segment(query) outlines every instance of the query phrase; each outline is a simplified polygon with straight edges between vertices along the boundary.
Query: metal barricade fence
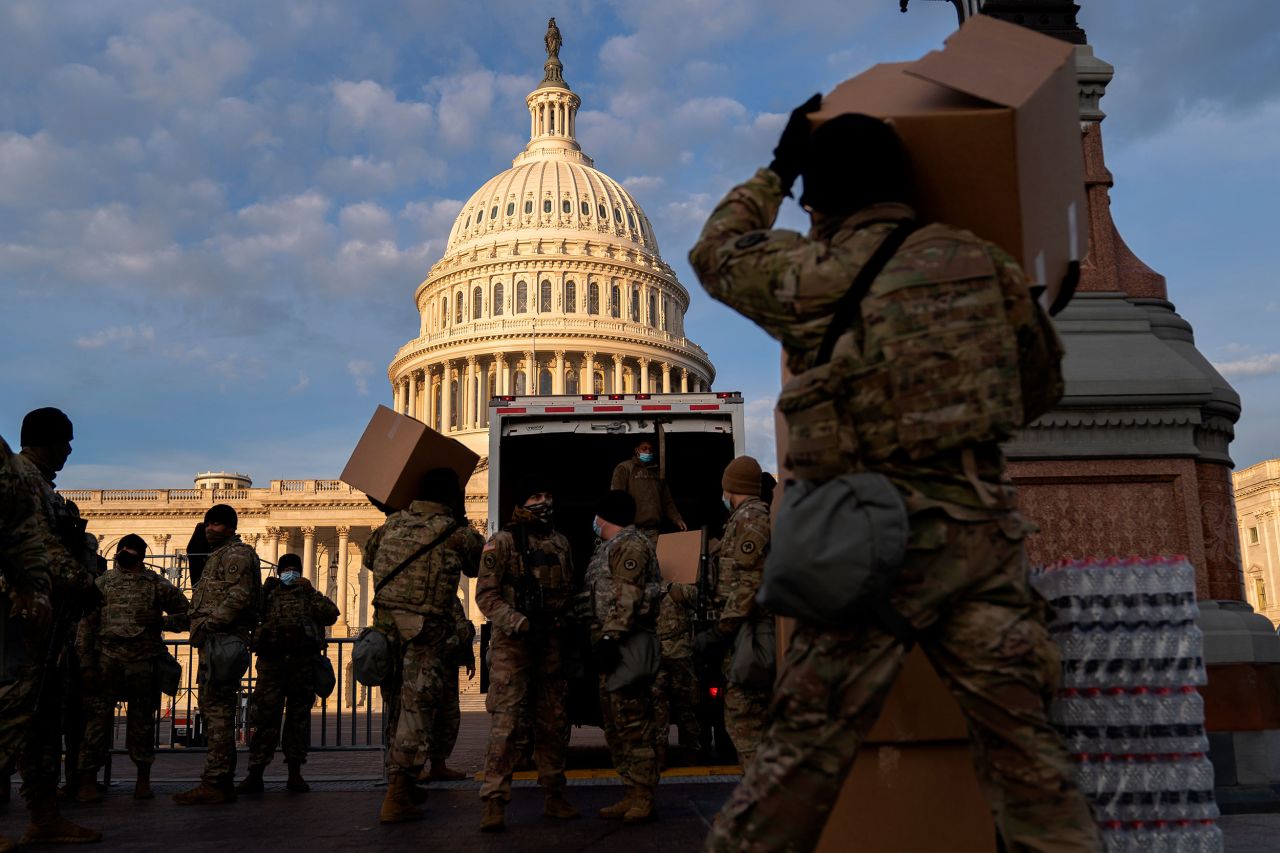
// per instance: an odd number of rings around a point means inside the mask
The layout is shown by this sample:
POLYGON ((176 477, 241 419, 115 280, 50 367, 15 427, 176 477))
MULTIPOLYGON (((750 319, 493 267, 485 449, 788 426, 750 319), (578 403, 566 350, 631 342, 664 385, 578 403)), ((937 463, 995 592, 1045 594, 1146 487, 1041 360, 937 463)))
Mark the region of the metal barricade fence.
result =
MULTIPOLYGON (((380 691, 357 683, 352 674, 351 655, 355 637, 328 638, 326 653, 333 664, 336 676, 336 686, 329 698, 317 699, 311 710, 309 747, 311 751, 361 750, 381 750, 383 746, 383 709, 380 691)), ((183 672, 178 693, 172 697, 162 694, 154 729, 154 742, 157 750, 204 751, 207 745, 198 705, 198 653, 188 640, 166 640, 165 644, 182 666, 183 672)), ((256 656, 254 656, 237 692, 236 741, 238 751, 247 750, 252 732, 249 715, 249 704, 256 678, 256 656)), ((118 704, 114 712, 111 740, 112 754, 124 754, 125 717, 118 704)))

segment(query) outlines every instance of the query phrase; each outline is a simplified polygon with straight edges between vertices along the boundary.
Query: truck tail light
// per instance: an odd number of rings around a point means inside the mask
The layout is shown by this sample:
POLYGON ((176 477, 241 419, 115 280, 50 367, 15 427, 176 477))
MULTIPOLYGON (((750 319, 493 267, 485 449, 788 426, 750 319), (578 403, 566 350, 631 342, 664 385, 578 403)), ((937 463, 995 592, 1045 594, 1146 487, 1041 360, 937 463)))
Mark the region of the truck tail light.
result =
POLYGON ((585 401, 594 401, 598 399, 598 395, 592 394, 588 394, 584 395, 581 395, 581 399, 585 401))
POLYGON ((718 686, 710 686, 708 689, 709 696, 714 699, 719 697, 721 688, 718 686))

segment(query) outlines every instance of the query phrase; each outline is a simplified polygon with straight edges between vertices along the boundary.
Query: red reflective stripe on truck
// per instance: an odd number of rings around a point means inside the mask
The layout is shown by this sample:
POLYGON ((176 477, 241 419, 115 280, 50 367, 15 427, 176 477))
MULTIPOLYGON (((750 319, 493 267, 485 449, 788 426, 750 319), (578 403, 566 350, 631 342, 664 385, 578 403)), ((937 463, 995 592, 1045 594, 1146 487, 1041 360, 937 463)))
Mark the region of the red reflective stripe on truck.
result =
POLYGON ((575 411, 575 408, 571 406, 556 406, 552 407, 545 407, 543 411, 546 413, 571 413, 575 411))
POLYGON ((624 406, 594 406, 592 411, 599 412, 620 412, 624 410, 624 406))
POLYGON ((669 405, 641 405, 641 411, 669 411, 673 408, 669 405))
POLYGON ((522 414, 526 413, 526 407, 501 407, 497 409, 497 414, 522 414))
POLYGON ((692 411, 702 411, 719 410, 720 406, 717 404, 691 404, 688 408, 692 411))

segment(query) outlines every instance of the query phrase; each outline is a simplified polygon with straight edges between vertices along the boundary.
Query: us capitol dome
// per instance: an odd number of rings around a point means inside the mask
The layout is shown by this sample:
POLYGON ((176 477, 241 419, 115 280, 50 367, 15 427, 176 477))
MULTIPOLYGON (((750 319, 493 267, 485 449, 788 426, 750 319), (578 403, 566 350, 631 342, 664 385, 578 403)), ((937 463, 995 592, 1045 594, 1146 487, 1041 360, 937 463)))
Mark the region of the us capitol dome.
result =
MULTIPOLYGON (((561 38, 552 18, 546 37, 548 55, 544 79, 528 98, 530 140, 508 169, 485 182, 462 207, 451 229, 443 257, 432 266, 414 294, 420 321, 418 336, 399 349, 388 367, 395 408, 461 440, 483 457, 488 451, 488 402, 492 396, 510 394, 667 393, 709 391, 716 372, 706 353, 684 335, 684 318, 690 295, 661 256, 651 223, 629 192, 618 182, 597 169, 576 140, 576 117, 581 101, 564 80, 558 54, 561 38)), ((468 492, 473 501, 484 488, 484 463, 468 492)))

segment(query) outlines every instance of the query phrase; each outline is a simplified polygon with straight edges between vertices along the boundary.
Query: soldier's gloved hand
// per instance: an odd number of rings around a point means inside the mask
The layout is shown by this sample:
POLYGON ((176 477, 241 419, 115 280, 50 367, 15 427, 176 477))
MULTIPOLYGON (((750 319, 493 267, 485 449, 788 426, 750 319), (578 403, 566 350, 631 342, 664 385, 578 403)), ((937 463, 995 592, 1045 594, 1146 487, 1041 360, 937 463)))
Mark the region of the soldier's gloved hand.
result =
POLYGON ((584 624, 588 624, 591 620, 594 614, 590 591, 585 591, 574 596, 571 607, 570 615, 578 622, 584 624))
POLYGON ((697 657, 714 656, 720 656, 724 640, 718 629, 710 626, 694 636, 694 652, 697 657))
POLYGON ((620 658, 619 642, 613 637, 606 635, 596 642, 591 648, 592 659, 598 671, 604 673, 612 672, 618 665, 620 658))
POLYGON ((774 157, 768 168, 780 177, 784 194, 790 196, 795 181, 803 170, 805 154, 810 131, 809 114, 817 111, 821 108, 822 100, 821 94, 816 94, 793 111, 773 153, 774 157))
POLYGON ((527 633, 530 629, 530 621, 527 616, 519 613, 518 618, 513 627, 512 634, 517 635, 527 633))
POLYGON ((50 625, 52 614, 51 602, 46 594, 30 586, 26 586, 12 591, 11 598, 16 615, 26 621, 29 627, 34 630, 36 635, 42 634, 50 625))

